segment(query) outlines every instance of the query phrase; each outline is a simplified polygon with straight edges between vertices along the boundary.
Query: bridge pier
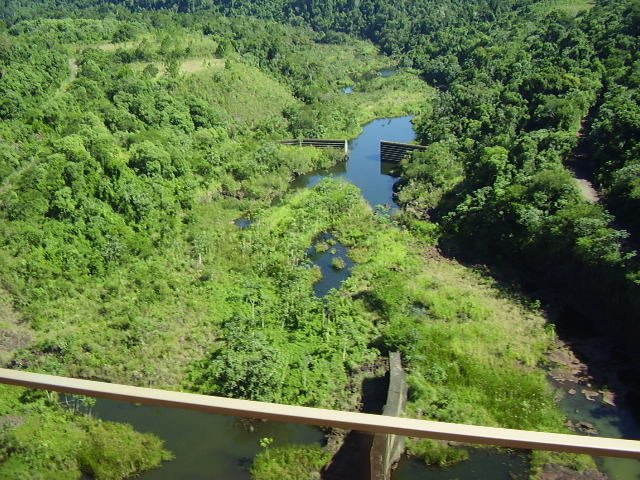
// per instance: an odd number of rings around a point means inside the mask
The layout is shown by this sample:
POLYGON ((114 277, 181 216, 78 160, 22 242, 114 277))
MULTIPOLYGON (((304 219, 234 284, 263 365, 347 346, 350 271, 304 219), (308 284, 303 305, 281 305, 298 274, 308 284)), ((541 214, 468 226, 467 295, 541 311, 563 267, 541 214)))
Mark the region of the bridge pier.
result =
MULTIPOLYGON (((370 464, 371 480, 389 480, 391 476, 391 471, 393 467, 399 460, 404 451, 405 445, 405 437, 391 434, 375 434, 370 453, 370 464)), ((399 352, 389 352, 389 385, 386 403, 383 410, 383 415, 399 417, 403 414, 406 406, 408 388, 406 378, 401 362, 401 356, 399 352)))

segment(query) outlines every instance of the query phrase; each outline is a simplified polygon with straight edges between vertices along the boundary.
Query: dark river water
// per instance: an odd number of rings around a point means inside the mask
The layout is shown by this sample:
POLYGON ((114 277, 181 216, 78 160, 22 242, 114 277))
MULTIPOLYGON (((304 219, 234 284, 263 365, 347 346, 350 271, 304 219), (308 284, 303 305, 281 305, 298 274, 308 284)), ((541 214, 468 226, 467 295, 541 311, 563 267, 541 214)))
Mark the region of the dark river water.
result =
MULTIPOLYGON (((602 402, 601 399, 589 400, 579 392, 572 395, 566 393, 560 402, 561 406, 568 418, 574 421, 587 421, 597 429, 599 436, 618 438, 640 439, 640 426, 631 411, 626 408, 614 407, 602 402)), ((596 459, 600 469, 612 479, 618 480, 640 480, 640 460, 614 458, 610 457, 601 457, 596 459)))
POLYGON ((137 478, 148 480, 247 480, 252 478, 249 471, 254 457, 260 449, 259 440, 266 437, 274 438, 274 446, 289 444, 321 444, 325 437, 319 428, 305 426, 263 422, 244 422, 232 417, 161 407, 140 406, 108 400, 98 400, 94 410, 94 415, 105 420, 130 423, 137 430, 156 434, 165 441, 165 446, 174 453, 176 459, 164 463, 161 468, 149 471, 137 478))
MULTIPOLYGON (((176 458, 159 469, 148 472, 138 478, 145 480, 249 480, 252 459, 259 450, 258 441, 264 437, 272 437, 276 446, 291 443, 304 444, 323 443, 323 434, 318 428, 262 422, 246 424, 234 418, 166 408, 137 406, 99 399, 93 413, 101 419, 130 423, 139 431, 155 433, 163 439, 176 458)), ((358 138, 349 142, 350 154, 348 160, 330 169, 299 177, 294 183, 293 188, 303 188, 315 185, 325 177, 342 177, 358 186, 371 205, 387 211, 399 208, 393 200, 393 186, 397 179, 393 174, 393 166, 380 162, 380 140, 411 142, 415 136, 409 116, 392 119, 379 119, 368 124, 358 138)), ((392 476, 393 480, 502 480, 527 478, 528 466, 527 456, 519 452, 510 453, 487 450, 471 450, 470 460, 448 469, 430 468, 415 460, 404 457, 392 476)), ((561 405, 570 418, 593 423, 603 436, 638 438, 640 429, 626 410, 590 401, 580 395, 566 396, 561 405)), ((348 277, 353 263, 344 247, 326 234, 317 239, 308 252, 309 258, 320 267, 323 277, 315 286, 316 295, 321 297, 348 277), (335 269, 334 258, 340 258, 344 263, 335 269), (329 244, 318 249, 318 242, 329 244)), ((613 480, 640 480, 640 460, 599 459, 601 469, 613 480)), ((239 228, 250 228, 251 222, 240 219, 239 228)))
POLYGON ((324 234, 316 239, 315 245, 310 248, 307 253, 310 260, 321 269, 322 277, 314 286, 314 292, 317 297, 324 297, 331 289, 338 288, 342 282, 349 277, 354 263, 348 255, 347 249, 340 243, 336 241, 330 234, 324 234), (338 260, 342 263, 338 268, 334 260, 338 260), (327 250, 320 249, 318 245, 324 245, 327 250))

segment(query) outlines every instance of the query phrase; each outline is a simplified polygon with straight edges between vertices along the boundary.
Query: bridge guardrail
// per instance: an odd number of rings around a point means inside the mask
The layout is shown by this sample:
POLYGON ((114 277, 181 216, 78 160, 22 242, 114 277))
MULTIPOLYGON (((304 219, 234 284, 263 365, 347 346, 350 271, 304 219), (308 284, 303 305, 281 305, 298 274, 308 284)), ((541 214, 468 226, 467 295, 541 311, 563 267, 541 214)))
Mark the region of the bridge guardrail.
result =
POLYGON ((45 390, 152 405, 187 409, 240 417, 338 428, 376 433, 382 433, 443 440, 474 444, 481 444, 523 449, 534 449, 640 459, 640 441, 520 430, 439 422, 415 419, 269 403, 139 387, 63 377, 0 368, 0 383, 45 390))

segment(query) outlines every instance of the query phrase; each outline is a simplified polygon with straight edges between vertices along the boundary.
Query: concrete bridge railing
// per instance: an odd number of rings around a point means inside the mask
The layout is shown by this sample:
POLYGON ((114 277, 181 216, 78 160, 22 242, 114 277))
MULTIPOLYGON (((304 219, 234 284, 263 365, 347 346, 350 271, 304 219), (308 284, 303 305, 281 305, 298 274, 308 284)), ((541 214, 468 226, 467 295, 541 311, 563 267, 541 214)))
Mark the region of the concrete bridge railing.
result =
POLYGON ((387 141, 380 141, 380 150, 381 160, 384 162, 391 162, 398 163, 414 151, 422 151, 426 150, 427 146, 387 141))
POLYGON ((348 140, 324 139, 311 139, 307 138, 305 139, 295 139, 283 140, 280 142, 281 144, 297 146, 309 146, 319 148, 332 148, 339 149, 343 150, 346 155, 348 152, 348 140))
POLYGON ((0 368, 0 383, 38 389, 166 407, 179 408, 240 417, 330 427, 376 433, 399 435, 475 444, 482 444, 521 449, 534 449, 602 456, 622 457, 640 459, 640 441, 532 431, 439 422, 408 418, 277 404, 131 386, 48 375, 0 368))

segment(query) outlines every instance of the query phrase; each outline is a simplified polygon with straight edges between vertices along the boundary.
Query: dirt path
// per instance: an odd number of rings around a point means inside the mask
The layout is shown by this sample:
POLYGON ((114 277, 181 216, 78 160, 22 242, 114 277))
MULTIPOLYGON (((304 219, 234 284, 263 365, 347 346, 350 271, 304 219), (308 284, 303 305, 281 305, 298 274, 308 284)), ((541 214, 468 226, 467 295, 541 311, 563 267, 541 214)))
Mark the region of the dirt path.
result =
POLYGON ((75 59, 71 58, 70 58, 68 62, 69 63, 70 71, 70 76, 68 81, 70 82, 74 81, 77 77, 78 71, 78 64, 77 64, 75 59))
POLYGON ((73 81, 77 78, 78 72, 79 67, 74 58, 69 58, 68 62, 70 73, 67 79, 62 82, 58 90, 58 93, 64 92, 73 81))
POLYGON ((601 198, 600 192, 595 187, 588 174, 582 171, 577 164, 570 164, 566 166, 573 172, 574 179, 583 198, 590 203, 598 203, 601 198))
POLYGON ((587 135, 590 130, 597 108, 595 105, 583 119, 580 129, 577 135, 578 139, 578 143, 574 151, 572 156, 565 165, 573 174, 577 186, 584 200, 593 204, 598 203, 601 199, 601 195, 593 181, 593 172, 588 163, 591 153, 591 148, 587 139, 587 135))
POLYGON ((20 316, 13 307, 10 295, 0 286, 0 365, 4 367, 8 364, 13 357, 16 351, 31 345, 35 338, 35 332, 27 325, 22 320, 20 316))

